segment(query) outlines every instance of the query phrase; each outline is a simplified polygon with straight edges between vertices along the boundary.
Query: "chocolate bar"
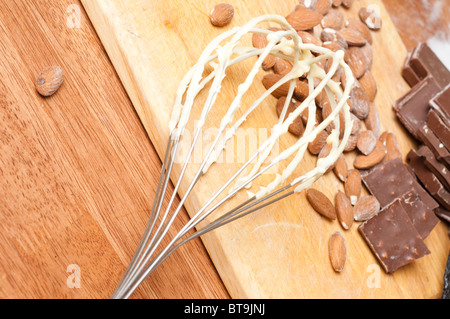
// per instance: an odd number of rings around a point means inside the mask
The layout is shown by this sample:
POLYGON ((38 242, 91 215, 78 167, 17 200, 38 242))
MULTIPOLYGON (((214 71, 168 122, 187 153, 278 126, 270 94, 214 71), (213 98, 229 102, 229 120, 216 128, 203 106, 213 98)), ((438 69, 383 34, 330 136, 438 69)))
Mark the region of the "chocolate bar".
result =
POLYGON ((418 134, 420 139, 432 151, 434 155, 437 159, 445 164, 449 167, 450 165, 450 153, 448 150, 435 134, 430 130, 426 124, 418 130, 418 134))
POLYGON ((446 189, 450 191, 450 172, 443 163, 439 162, 429 148, 425 145, 421 145, 417 151, 417 155, 423 158, 424 162, 428 169, 430 169, 433 173, 440 181, 446 188, 446 189))
POLYGON ((429 103, 431 108, 437 113, 446 124, 448 126, 450 126, 450 84, 449 84, 434 97, 431 99, 429 103))
POLYGON ((423 240, 412 223, 405 210, 401 205, 400 200, 396 200, 373 217, 360 225, 358 229, 376 257, 386 272, 390 273, 407 264, 430 253, 423 240))
POLYGON ((420 140, 418 133, 419 129, 427 122, 427 116, 430 109, 430 100, 440 92, 440 89, 433 77, 427 77, 416 85, 408 92, 394 103, 393 107, 398 118, 411 135, 420 140))
POLYGON ((442 207, 440 207, 435 210, 435 212, 436 216, 440 218, 442 220, 449 224, 450 224, 450 211, 442 207))
POLYGON ((429 76, 434 77, 440 88, 443 88, 450 83, 450 72, 426 43, 419 43, 410 53, 407 58, 404 65, 404 69, 407 69, 401 73, 406 75, 405 79, 412 87, 419 81, 429 76))
POLYGON ((423 189, 414 176, 400 158, 398 158, 381 164, 366 175, 361 177, 369 192, 380 202, 381 207, 385 207, 395 200, 402 197, 406 193, 414 189, 428 209, 432 210, 440 206, 427 191, 423 189))
POLYGON ((428 126, 444 145, 447 149, 450 149, 450 128, 433 109, 430 109, 427 116, 427 124, 428 126))
POLYGON ((450 209, 450 194, 445 188, 439 180, 425 165, 422 159, 414 150, 409 150, 411 151, 407 154, 407 158, 409 165, 426 190, 444 207, 447 209, 450 209))

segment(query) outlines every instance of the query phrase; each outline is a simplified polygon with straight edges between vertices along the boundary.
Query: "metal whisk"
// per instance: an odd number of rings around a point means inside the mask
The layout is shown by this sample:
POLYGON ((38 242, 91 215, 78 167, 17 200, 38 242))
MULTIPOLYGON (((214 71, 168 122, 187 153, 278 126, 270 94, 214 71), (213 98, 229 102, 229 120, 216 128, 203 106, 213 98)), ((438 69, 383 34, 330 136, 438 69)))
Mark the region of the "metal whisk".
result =
POLYGON ((310 186, 327 171, 343 151, 351 132, 352 123, 347 100, 354 80, 351 70, 343 61, 343 51, 333 52, 325 48, 311 44, 305 44, 283 17, 275 15, 265 15, 251 20, 246 24, 223 33, 216 38, 205 48, 198 61, 183 78, 178 89, 169 124, 170 135, 155 198, 146 230, 130 264, 111 298, 128 298, 142 282, 169 256, 181 245, 206 233, 267 206, 310 186), (160 247, 161 243, 195 185, 222 153, 228 140, 232 138, 236 131, 269 95, 285 83, 290 84, 283 110, 270 135, 255 152, 207 201, 170 241, 166 247, 160 247), (256 60, 244 82, 237 85, 237 93, 222 119, 216 136, 178 205, 174 207, 174 202, 207 117, 214 105, 228 68, 251 58, 256 60), (242 104, 243 97, 250 87, 268 54, 293 62, 292 70, 266 91, 248 107, 242 116, 233 122, 233 117, 242 104), (196 126, 192 143, 188 151, 167 208, 163 213, 162 205, 183 134, 190 117, 192 108, 200 91, 205 90, 208 84, 209 90, 196 126), (301 176, 292 176, 295 170, 301 163, 309 143, 330 124, 335 125, 327 140, 332 149, 327 156, 319 159, 313 169, 301 176), (309 117, 302 136, 294 143, 277 154, 267 163, 268 158, 281 135, 288 134, 288 127, 307 109, 309 117), (288 165, 267 185, 259 185, 261 189, 254 194, 246 190, 263 174, 282 161, 288 165), (288 106, 292 99, 297 81, 301 77, 306 77, 310 94, 288 115, 288 106), (315 119, 316 109, 315 99, 321 92, 325 92, 332 107, 332 113, 318 124, 315 119), (263 48, 240 45, 241 40, 248 34, 265 34, 268 44, 263 48), (245 190, 249 193, 249 198, 231 209, 224 209, 224 204, 239 192, 245 190), (331 80, 339 66, 345 71, 346 84, 343 92, 339 83, 331 80), (259 23, 276 23, 282 30, 257 28, 259 23), (203 226, 198 225, 214 212, 220 215, 203 226), (326 73, 320 64, 327 60, 331 65, 326 73), (339 128, 343 123, 345 127, 342 135, 339 128), (213 70, 206 74, 206 66, 213 70), (240 176, 251 168, 248 174, 240 176), (340 111, 344 119, 340 119, 340 111))

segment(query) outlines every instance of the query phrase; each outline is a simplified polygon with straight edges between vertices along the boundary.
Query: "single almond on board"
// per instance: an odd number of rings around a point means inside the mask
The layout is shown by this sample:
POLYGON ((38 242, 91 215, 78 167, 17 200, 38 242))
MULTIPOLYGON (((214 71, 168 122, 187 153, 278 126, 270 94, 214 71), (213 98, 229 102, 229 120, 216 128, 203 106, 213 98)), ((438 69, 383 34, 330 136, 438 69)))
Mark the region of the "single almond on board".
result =
POLYGON ((402 154, 400 149, 398 145, 396 136, 391 132, 387 132, 385 137, 385 141, 384 144, 386 147, 386 156, 383 161, 389 161, 398 158, 402 158, 402 154))
POLYGON ((364 45, 360 47, 360 48, 364 54, 364 57, 367 64, 367 69, 370 70, 372 69, 373 61, 373 50, 371 44, 368 43, 364 45))
POLYGON ((313 141, 308 144, 308 149, 310 153, 314 155, 318 155, 322 148, 325 146, 327 138, 328 138, 329 134, 326 130, 319 132, 313 141))
POLYGON ((381 131, 381 127, 379 115, 378 111, 374 103, 370 103, 369 108, 369 113, 364 122, 367 129, 367 130, 371 130, 375 135, 378 139, 380 137, 381 131))
POLYGON ((370 45, 373 41, 370 29, 367 27, 368 26, 359 20, 360 19, 354 18, 349 18, 345 23, 345 27, 353 29, 359 32, 367 41, 370 45))
POLYGON ((310 33, 306 31, 297 31, 297 33, 300 37, 301 38, 303 43, 311 43, 316 45, 319 46, 321 45, 320 41, 313 35, 310 33))
POLYGON ((64 73, 61 67, 57 66, 50 66, 42 71, 38 76, 35 82, 36 89, 41 96, 47 97, 52 95, 59 89, 62 84, 64 80, 64 73))
POLYGON ((274 73, 279 74, 284 76, 292 70, 293 66, 292 62, 289 61, 278 57, 274 57, 275 61, 273 68, 274 68, 274 73))
POLYGON ((373 102, 376 96, 377 92, 377 84, 375 79, 369 69, 367 69, 362 77, 361 76, 358 80, 361 87, 366 93, 369 99, 369 101, 373 102))
POLYGON ((362 77, 365 73, 368 68, 368 66, 364 56, 364 52, 358 47, 350 47, 345 51, 344 60, 348 65, 352 71, 353 75, 358 79, 362 77))
POLYGON ((313 188, 309 188, 306 192, 306 196, 308 201, 315 211, 325 217, 331 220, 336 219, 336 214, 334 205, 332 203, 325 194, 313 188))
POLYGON ((234 15, 234 7, 231 5, 227 3, 218 3, 212 10, 210 14, 210 20, 213 25, 218 27, 222 27, 228 25, 231 21, 234 15))
POLYGON ((264 48, 267 46, 268 42, 266 35, 258 33, 253 33, 252 38, 252 43, 253 47, 260 49, 264 48))
POLYGON ((372 167, 376 165, 382 161, 386 155, 386 148, 380 140, 377 140, 376 145, 374 149, 370 154, 366 155, 361 154, 356 156, 355 160, 354 161, 353 166, 358 169, 367 169, 372 167))
POLYGON ((374 133, 370 130, 366 130, 366 131, 361 132, 358 137, 357 144, 357 148, 362 154, 367 155, 371 153, 374 149, 376 145, 377 141, 377 138, 374 133))
POLYGON ((342 191, 338 190, 338 191, 335 196, 335 207, 337 218, 343 228, 347 230, 350 229, 353 223, 354 218, 353 211, 353 207, 349 199, 342 191))
POLYGON ((344 182, 346 181, 348 172, 348 165, 344 155, 342 153, 337 160, 334 166, 333 171, 338 179, 344 182))
POLYGON ((380 208, 380 204, 378 201, 374 196, 370 195, 364 195, 366 196, 361 196, 355 205, 353 210, 354 220, 357 221, 364 221, 369 219, 379 212, 380 208))
POLYGON ((286 18, 287 22, 297 31, 302 31, 311 29, 319 24, 323 17, 320 13, 300 7, 300 8, 290 14, 286 18))
POLYGON ((364 22, 367 26, 369 28, 373 30, 379 30, 382 26, 382 22, 380 14, 375 10, 369 6, 370 7, 364 7, 360 8, 359 12, 359 16, 362 22, 364 22))
POLYGON ((341 29, 344 24, 344 16, 342 12, 338 10, 330 10, 323 18, 321 22, 321 26, 324 28, 330 28, 336 30, 337 30, 341 29))
MULTIPOLYGON (((292 133, 292 134, 296 136, 300 136, 302 135, 304 131, 304 127, 303 122, 300 116, 298 116, 288 128, 288 131, 292 133)), ((277 102, 276 109, 278 116, 280 117, 284 107, 286 101, 286 97, 280 97, 277 102)), ((296 108, 295 104, 291 101, 288 106, 288 108, 284 119, 286 119, 296 108)))
POLYGON ((262 64, 262 69, 266 71, 270 70, 273 66, 274 67, 276 60, 275 61, 276 57, 274 56, 269 54, 264 60, 262 64))
POLYGON ((332 268, 337 272, 342 272, 344 268, 346 260, 346 242, 344 237, 341 232, 336 232, 330 236, 328 247, 329 254, 329 258, 332 268))
POLYGON ((362 184, 360 172, 356 169, 352 169, 348 171, 346 183, 345 181, 344 186, 344 191, 350 200, 351 204, 355 205, 360 196, 361 192, 362 184))
POLYGON ((358 31, 357 30, 346 27, 343 28, 339 30, 340 33, 346 41, 349 46, 360 46, 364 45, 368 42, 366 38, 358 31))
MULTIPOLYGON (((283 78, 283 76, 278 74, 270 73, 268 74, 267 74, 263 77, 262 82, 263 86, 268 90, 269 89, 276 83, 283 78)), ((271 93, 274 97, 279 98, 288 94, 289 89, 290 81, 289 81, 282 84, 278 87, 271 93)))

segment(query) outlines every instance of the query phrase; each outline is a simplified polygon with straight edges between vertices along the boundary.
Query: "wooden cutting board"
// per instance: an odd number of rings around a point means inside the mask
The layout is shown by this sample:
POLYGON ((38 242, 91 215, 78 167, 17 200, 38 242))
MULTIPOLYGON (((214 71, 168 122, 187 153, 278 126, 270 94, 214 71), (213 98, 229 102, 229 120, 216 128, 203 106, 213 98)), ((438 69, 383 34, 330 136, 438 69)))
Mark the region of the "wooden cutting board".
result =
MULTIPOLYGON (((317 215, 308 204, 303 193, 299 193, 266 208, 205 235, 202 239, 232 298, 435 298, 440 296, 445 263, 450 246, 450 242, 444 225, 440 224, 425 241, 432 253, 390 275, 384 273, 357 230, 357 224, 345 232, 336 221, 330 222, 317 215), (337 230, 344 233, 347 244, 348 259, 344 271, 338 274, 333 271, 328 260, 328 237, 337 230)), ((82 0, 83 4, 101 39, 159 155, 163 158, 168 136, 168 122, 179 81, 198 58, 205 46, 220 33, 233 27, 243 25, 251 18, 264 14, 279 14, 285 16, 293 9, 298 1, 229 1, 235 8, 235 16, 229 26, 222 28, 212 27, 207 16, 216 1, 192 1, 82 0)), ((404 155, 415 145, 396 120, 391 108, 392 102, 410 89, 400 76, 400 69, 407 52, 380 0, 360 1, 350 10, 343 10, 347 16, 356 16, 360 6, 375 4, 380 7, 384 27, 373 35, 374 62, 373 73, 378 83, 378 94, 375 101, 381 116, 382 125, 396 134, 404 155)), ((223 176, 230 176, 240 163, 216 163, 199 182, 184 205, 191 217, 225 181, 223 176)), ((276 119, 275 98, 264 101, 263 111, 248 120, 244 129, 269 128, 276 119)), ((218 103, 225 103, 234 97, 233 82, 241 81, 249 66, 244 65, 228 74, 218 103)), ((331 172, 313 184, 331 198, 342 185, 331 172)), ((300 174, 314 167, 315 159, 307 156, 303 167, 295 171, 300 174)), ((207 122, 207 127, 217 127, 221 111, 214 111, 207 122)), ((247 102, 255 100, 264 88, 255 86, 254 91, 249 92, 247 102)), ((181 168, 181 164, 175 164, 172 180, 177 181, 181 168)), ((182 182, 179 194, 183 195, 188 186, 188 182, 182 182)), ((288 138, 279 142, 280 150, 292 141, 288 138)), ((196 171, 192 167, 186 174, 191 177, 196 171)), ((242 201, 243 197, 238 196, 234 201, 242 201)), ((272 175, 268 174, 263 178, 267 181, 272 175)), ((187 132, 193 132, 191 125, 187 132)), ((196 109, 194 115, 200 112, 196 109)))

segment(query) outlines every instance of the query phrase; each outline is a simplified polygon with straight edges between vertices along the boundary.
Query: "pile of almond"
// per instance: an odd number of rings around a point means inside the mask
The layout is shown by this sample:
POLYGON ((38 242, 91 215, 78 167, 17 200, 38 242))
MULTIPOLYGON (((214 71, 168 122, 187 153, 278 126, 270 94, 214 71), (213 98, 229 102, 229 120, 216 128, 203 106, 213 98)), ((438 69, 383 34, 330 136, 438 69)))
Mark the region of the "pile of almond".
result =
MULTIPOLYGON (((356 81, 352 89, 348 103, 350 107, 353 124, 351 135, 343 153, 330 169, 343 184, 343 191, 338 190, 334 199, 329 199, 324 193, 312 188, 306 190, 306 196, 313 209, 329 220, 337 220, 345 231, 350 229, 354 221, 365 221, 381 210, 378 201, 371 195, 362 195, 362 184, 361 175, 378 164, 401 155, 394 135, 387 131, 381 132, 379 115, 374 102, 377 91, 377 84, 371 72, 373 59, 371 30, 378 30, 381 26, 381 20, 376 11, 364 7, 359 9, 359 17, 346 19, 340 7, 351 8, 353 1, 337 0, 301 0, 292 12, 286 16, 286 20, 297 32, 303 42, 320 45, 333 51, 341 50, 345 52, 344 59, 351 69, 356 81), (350 157, 349 152, 357 153, 350 157)), ((262 83, 267 90, 292 69, 292 62, 270 55, 265 60, 261 68, 268 72, 263 78, 262 83)), ((329 243, 329 257, 333 269, 338 272, 342 271, 346 260, 345 239, 341 232, 337 232, 331 236, 329 243)), ((332 123, 324 131, 317 135, 316 139, 308 145, 309 152, 319 158, 327 155, 330 147, 326 141, 333 128, 332 123)), ((307 78, 299 78, 287 114, 291 112, 309 95, 307 78)), ((316 119, 318 124, 331 113, 331 105, 324 91, 316 99, 317 110, 316 119)), ((302 136, 308 115, 307 110, 289 127, 289 132, 296 136, 302 136)), ((278 99, 275 112, 280 116, 288 91, 288 82, 271 94, 278 99)), ((266 36, 254 33, 252 41, 253 47, 262 48, 267 44, 266 36)), ((344 72, 339 68, 332 80, 345 84, 344 72)), ((327 72, 328 61, 320 66, 327 72)))

